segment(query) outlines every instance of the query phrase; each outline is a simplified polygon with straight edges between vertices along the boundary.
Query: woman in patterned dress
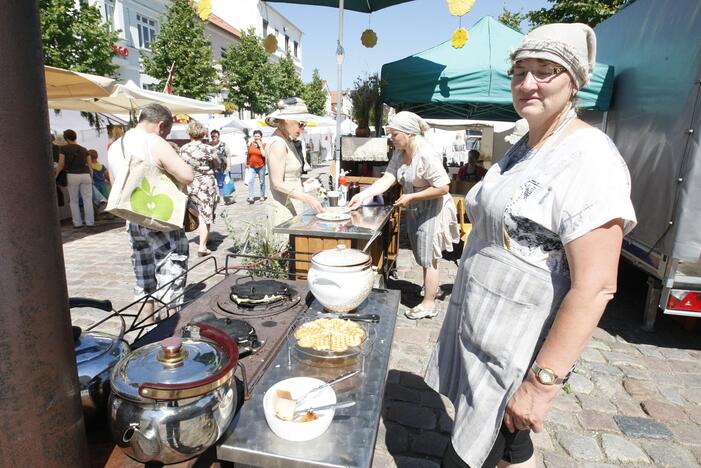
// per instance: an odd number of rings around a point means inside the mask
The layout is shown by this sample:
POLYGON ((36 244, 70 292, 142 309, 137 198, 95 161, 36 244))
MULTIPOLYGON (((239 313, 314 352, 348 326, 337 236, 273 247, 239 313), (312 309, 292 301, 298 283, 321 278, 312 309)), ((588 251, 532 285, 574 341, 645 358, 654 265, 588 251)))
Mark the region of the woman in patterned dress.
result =
POLYGON ((418 115, 406 111, 397 113, 388 126, 395 151, 384 175, 369 187, 353 197, 348 205, 351 210, 360 206, 364 200, 384 192, 398 182, 402 187, 403 193, 394 205, 405 208, 407 217, 407 233, 416 262, 423 267, 424 291, 423 302, 404 314, 411 319, 432 318, 438 313, 435 307, 435 298, 439 285, 438 259, 440 259, 444 250, 452 252, 452 244, 459 241, 456 209, 449 191, 450 180, 442 164, 442 158, 422 136, 429 127, 418 115))
POLYGON ((219 160, 215 148, 200 141, 207 133, 206 128, 199 122, 193 121, 188 124, 187 131, 192 140, 180 149, 180 157, 193 168, 195 174, 193 182, 188 188, 188 194, 191 200, 197 205, 199 212, 199 237, 198 256, 202 257, 212 253, 207 247, 208 237, 211 225, 215 217, 215 211, 219 197, 218 188, 214 172, 219 166, 219 160))
POLYGON ((455 407, 454 428, 442 464, 444 468, 511 466, 536 467, 530 431, 541 432, 550 405, 569 375, 616 289, 617 268, 623 236, 635 226, 635 215, 630 198, 630 178, 624 162, 611 140, 602 132, 578 119, 574 110, 576 93, 587 83, 595 64, 596 40, 593 29, 583 24, 550 24, 532 30, 512 55, 511 86, 514 108, 528 122, 529 130, 466 196, 466 207, 473 226, 461 259, 446 316, 425 376, 428 384, 451 399, 455 407))

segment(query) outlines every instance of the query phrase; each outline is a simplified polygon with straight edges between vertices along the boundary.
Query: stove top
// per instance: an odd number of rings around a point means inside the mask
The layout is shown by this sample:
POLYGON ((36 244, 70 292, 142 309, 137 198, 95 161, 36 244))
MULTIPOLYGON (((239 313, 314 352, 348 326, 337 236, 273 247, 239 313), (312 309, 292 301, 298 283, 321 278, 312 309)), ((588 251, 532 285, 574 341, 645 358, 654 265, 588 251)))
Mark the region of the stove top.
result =
POLYGON ((203 321, 214 326, 218 323, 226 331, 239 343, 242 356, 239 362, 244 368, 245 377, 248 394, 260 378, 287 338, 289 331, 299 316, 307 310, 306 298, 308 293, 307 281, 275 280, 289 288, 288 298, 269 304, 259 304, 253 307, 241 307, 231 299, 232 287, 251 286, 257 291, 256 284, 267 279, 256 279, 249 276, 229 275, 212 288, 180 311, 159 324, 132 345, 134 349, 181 333, 182 328, 191 323, 203 321))

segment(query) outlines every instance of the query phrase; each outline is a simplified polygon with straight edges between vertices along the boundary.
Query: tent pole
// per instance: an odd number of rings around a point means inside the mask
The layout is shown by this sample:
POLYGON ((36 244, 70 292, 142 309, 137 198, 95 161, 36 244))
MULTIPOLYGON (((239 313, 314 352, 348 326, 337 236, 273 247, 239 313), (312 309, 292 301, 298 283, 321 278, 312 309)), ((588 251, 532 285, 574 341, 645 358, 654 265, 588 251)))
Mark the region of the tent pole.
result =
POLYGON ((341 124, 343 107, 342 84, 342 72, 344 57, 343 40, 344 8, 344 0, 339 0, 339 29, 336 55, 337 67, 337 97, 336 120, 335 156, 335 168, 333 176, 333 183, 334 189, 338 190, 338 185, 341 161, 341 124))

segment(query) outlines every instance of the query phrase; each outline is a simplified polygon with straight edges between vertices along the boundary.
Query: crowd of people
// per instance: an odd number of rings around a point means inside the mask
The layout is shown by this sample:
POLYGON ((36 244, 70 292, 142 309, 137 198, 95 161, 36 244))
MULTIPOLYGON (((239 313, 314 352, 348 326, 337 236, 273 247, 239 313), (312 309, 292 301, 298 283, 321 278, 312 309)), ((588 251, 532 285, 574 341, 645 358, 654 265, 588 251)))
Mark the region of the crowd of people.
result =
MULTIPOLYGON (((596 60, 596 39, 592 29, 582 24, 552 24, 533 29, 511 56, 511 89, 515 110, 527 122, 528 130, 489 171, 479 163, 479 151, 471 150, 457 177, 477 182, 465 198, 472 231, 463 249, 446 316, 425 376, 428 384, 452 400, 456 412, 451 440, 443 458, 443 467, 535 466, 530 431, 541 431, 550 403, 564 384, 616 288, 617 265, 623 237, 637 222, 630 198, 630 180, 627 168, 609 137, 576 117, 576 94, 589 80, 596 60)), ((187 125, 191 141, 176 151, 165 140, 172 126, 172 114, 160 105, 145 106, 136 126, 108 151, 110 177, 97 160, 97 154, 77 145, 75 131, 63 132, 67 144, 55 152, 57 172, 65 171, 74 226, 83 225, 78 199, 91 200, 93 186, 106 197, 110 182, 123 176, 129 158, 142 158, 188 187, 188 194, 198 207, 200 219, 198 255, 209 255, 207 240, 221 194, 218 188, 227 169, 227 149, 213 130, 210 143, 203 143, 208 131, 196 121, 187 125)), ((398 112, 386 126, 395 151, 383 176, 348 201, 351 210, 399 183, 403 192, 394 205, 404 210, 411 250, 423 273, 422 302, 405 314, 416 321, 437 316, 438 260, 459 241, 455 207, 449 192, 450 180, 438 153, 423 136, 429 127, 421 117, 410 112, 398 112)), ((270 225, 279 224, 308 209, 319 212, 324 209, 317 195, 303 184, 304 158, 295 146, 307 123, 315 118, 299 98, 287 98, 265 120, 275 131, 264 145, 261 132, 255 132, 248 148, 248 203, 254 203, 257 177, 261 200, 267 203, 270 225), (269 172, 270 200, 266 195, 265 172, 269 172)), ((169 282, 171 286, 160 300, 176 308, 182 299, 188 256, 187 239, 183 230, 160 232, 130 222, 128 227, 138 295, 153 294, 169 282)), ((83 204, 86 225, 94 222, 91 203, 83 204)))

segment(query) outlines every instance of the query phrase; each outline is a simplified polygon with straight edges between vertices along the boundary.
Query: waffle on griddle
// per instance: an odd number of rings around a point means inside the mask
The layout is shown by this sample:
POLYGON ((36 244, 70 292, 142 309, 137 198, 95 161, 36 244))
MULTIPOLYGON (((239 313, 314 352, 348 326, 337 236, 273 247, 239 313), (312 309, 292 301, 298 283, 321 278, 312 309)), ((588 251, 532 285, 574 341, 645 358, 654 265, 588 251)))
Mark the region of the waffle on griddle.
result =
POLYGON ((311 348, 317 351, 345 352, 349 347, 356 347, 361 345, 366 336, 366 332, 356 323, 351 321, 335 318, 333 319, 319 319, 309 322, 303 324, 295 331, 294 335, 299 346, 305 348, 311 348))

